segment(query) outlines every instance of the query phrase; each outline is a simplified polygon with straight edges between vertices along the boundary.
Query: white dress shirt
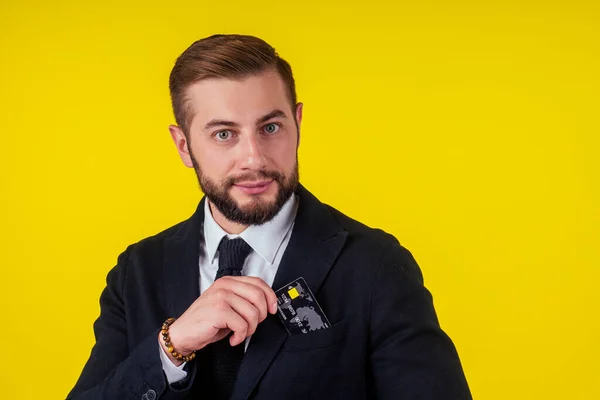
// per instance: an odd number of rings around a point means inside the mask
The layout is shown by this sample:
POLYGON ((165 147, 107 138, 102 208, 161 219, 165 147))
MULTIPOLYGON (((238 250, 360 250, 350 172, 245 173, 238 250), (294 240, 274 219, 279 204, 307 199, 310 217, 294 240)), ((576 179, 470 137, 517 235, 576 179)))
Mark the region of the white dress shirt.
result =
MULTIPOLYGON (((298 206, 298 199, 296 195, 292 195, 279 212, 272 220, 262 225, 251 225, 238 235, 228 234, 217 224, 212 215, 207 201, 205 201, 204 210, 205 215, 203 227, 205 240, 200 243, 201 248, 199 261, 200 279, 200 291, 201 295, 213 283, 218 269, 218 246, 224 235, 231 239, 239 236, 246 241, 252 249, 245 261, 241 275, 258 277, 262 279, 271 287, 282 257, 289 242, 298 206)), ((183 370, 185 363, 176 367, 170 360, 160 345, 159 349, 163 370, 170 384, 187 378, 187 372, 183 370)), ((245 341, 245 350, 249 344, 250 336, 245 341)))

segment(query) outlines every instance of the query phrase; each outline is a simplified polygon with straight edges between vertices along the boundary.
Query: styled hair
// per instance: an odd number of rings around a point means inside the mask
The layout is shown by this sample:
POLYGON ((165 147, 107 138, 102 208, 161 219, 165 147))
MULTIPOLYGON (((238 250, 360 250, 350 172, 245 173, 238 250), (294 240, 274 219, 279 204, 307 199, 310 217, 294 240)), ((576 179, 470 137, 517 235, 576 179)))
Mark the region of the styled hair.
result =
POLYGON ((176 122, 187 137, 193 116, 193 110, 186 95, 187 89, 193 84, 208 78, 243 79, 270 70, 276 71, 282 79, 287 89, 290 102, 294 111, 297 102, 294 77, 289 63, 280 57, 272 46, 263 40, 254 36, 231 34, 226 35, 218 34, 196 41, 179 56, 170 74, 169 84, 172 106, 176 122))

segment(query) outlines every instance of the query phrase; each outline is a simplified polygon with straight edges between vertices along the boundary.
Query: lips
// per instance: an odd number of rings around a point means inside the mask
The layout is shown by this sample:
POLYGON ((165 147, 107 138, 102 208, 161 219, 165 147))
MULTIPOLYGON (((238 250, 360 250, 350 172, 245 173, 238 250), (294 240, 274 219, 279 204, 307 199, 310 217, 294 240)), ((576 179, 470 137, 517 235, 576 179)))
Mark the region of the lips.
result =
POLYGON ((235 185, 240 187, 247 188, 256 188, 263 187, 268 185, 273 181, 271 180, 267 181, 251 182, 249 182, 235 183, 235 185))
POLYGON ((269 188, 273 181, 269 181, 245 182, 236 183, 235 186, 244 193, 252 195, 256 194, 260 194, 264 192, 269 188))

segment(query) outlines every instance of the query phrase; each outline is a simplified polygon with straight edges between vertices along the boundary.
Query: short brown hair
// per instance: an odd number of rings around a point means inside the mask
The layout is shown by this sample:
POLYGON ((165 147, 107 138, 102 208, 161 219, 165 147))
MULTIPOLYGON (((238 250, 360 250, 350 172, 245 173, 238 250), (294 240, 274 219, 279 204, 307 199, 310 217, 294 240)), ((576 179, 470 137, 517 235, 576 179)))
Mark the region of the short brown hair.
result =
POLYGON ((186 91, 190 85, 205 79, 212 78, 241 79, 272 69, 278 72, 287 88, 290 102, 294 111, 297 100, 296 96, 295 83, 290 65, 278 55, 274 48, 262 39, 252 36, 232 34, 226 35, 218 34, 196 41, 179 56, 170 74, 169 85, 173 111, 177 123, 187 137, 193 116, 193 112, 186 97, 186 91))

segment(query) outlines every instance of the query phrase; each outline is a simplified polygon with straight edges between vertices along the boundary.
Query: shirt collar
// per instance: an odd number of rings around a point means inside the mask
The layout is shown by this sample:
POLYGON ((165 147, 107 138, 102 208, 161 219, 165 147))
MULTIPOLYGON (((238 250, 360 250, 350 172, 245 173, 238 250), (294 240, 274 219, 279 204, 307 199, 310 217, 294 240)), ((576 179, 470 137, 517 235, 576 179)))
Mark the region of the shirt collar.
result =
POLYGON ((208 259, 212 265, 220 242, 224 236, 231 238, 240 237, 244 239, 252 248, 258 254, 270 264, 273 264, 278 251, 287 233, 292 226, 297 212, 298 204, 297 196, 294 193, 286 202, 278 213, 273 219, 262 225, 252 225, 248 227, 238 235, 225 232, 216 222, 213 217, 207 200, 205 201, 204 210, 204 234, 208 259))

